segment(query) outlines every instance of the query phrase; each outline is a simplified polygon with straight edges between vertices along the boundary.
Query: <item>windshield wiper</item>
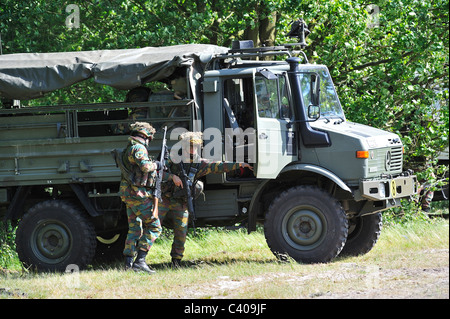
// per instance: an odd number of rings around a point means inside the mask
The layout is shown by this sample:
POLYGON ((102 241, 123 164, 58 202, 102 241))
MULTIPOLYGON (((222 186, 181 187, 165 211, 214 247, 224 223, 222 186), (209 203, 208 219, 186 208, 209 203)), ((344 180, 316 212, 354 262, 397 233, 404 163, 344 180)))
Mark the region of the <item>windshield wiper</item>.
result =
POLYGON ((334 124, 340 124, 344 122, 345 120, 343 117, 339 116, 339 120, 334 122, 334 124))

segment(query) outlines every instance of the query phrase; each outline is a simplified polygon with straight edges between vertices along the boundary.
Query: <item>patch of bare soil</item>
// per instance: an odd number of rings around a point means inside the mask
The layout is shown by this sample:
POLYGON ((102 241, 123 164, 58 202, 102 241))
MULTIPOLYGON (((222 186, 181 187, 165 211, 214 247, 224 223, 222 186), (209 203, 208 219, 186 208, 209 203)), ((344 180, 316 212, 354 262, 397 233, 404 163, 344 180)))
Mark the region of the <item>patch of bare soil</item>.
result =
POLYGON ((397 268, 385 268, 377 266, 361 266, 355 263, 342 263, 337 267, 330 267, 330 270, 321 271, 313 274, 309 273, 271 273, 258 276, 243 277, 236 280, 226 276, 220 276, 215 281, 200 285, 185 287, 184 295, 189 298, 295 298, 318 299, 449 299, 449 268, 448 263, 449 249, 444 249, 423 252, 440 260, 446 260, 445 266, 429 267, 408 266, 397 268), (282 291, 288 289, 294 294, 278 296, 274 294, 253 296, 252 294, 259 289, 266 289, 271 283, 282 291), (316 287, 311 290, 298 287, 316 287))
POLYGON ((373 279, 373 286, 367 285, 366 289, 359 289, 346 292, 332 293, 328 293, 321 296, 317 296, 317 298, 337 299, 431 299, 449 299, 449 267, 439 267, 441 268, 419 269, 404 268, 398 269, 380 269, 377 277, 373 279))

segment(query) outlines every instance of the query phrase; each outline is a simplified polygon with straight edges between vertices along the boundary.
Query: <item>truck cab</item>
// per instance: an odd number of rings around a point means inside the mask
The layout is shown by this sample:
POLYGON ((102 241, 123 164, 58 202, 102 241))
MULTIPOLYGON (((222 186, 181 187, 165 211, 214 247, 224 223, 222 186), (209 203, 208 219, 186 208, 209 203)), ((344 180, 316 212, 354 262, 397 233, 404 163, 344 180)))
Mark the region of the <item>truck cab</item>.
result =
MULTIPOLYGON (((402 171, 403 147, 400 139, 396 134, 348 121, 343 111, 327 66, 309 64, 305 58, 292 57, 288 48, 249 48, 247 44, 245 49, 236 49, 211 61, 212 69, 205 72, 203 83, 204 104, 203 121, 205 132, 219 128, 223 135, 222 151, 213 157, 254 163, 253 175, 246 172, 221 176, 210 175, 206 178, 209 184, 237 185, 237 201, 240 211, 245 212, 248 230, 254 230, 257 222, 264 223, 266 233, 273 232, 268 238, 269 245, 275 251, 290 251, 289 256, 297 256, 291 249, 303 250, 301 261, 323 261, 329 257, 310 256, 308 251, 314 249, 302 247, 305 243, 315 247, 321 239, 314 240, 318 229, 324 230, 327 217, 318 212, 309 199, 290 206, 288 210, 298 211, 279 221, 282 214, 276 206, 285 202, 284 194, 301 199, 305 194, 316 194, 328 203, 336 216, 342 209, 340 222, 347 231, 345 246, 338 238, 334 248, 349 254, 360 254, 369 250, 378 237, 381 225, 381 211, 401 204, 400 200, 414 195, 417 191, 417 181, 413 173, 402 171), (284 54, 288 57, 284 60, 256 61, 255 57, 279 56, 284 54), (306 232, 296 231, 298 226, 303 225, 306 232)), ((212 214, 200 204, 199 214, 212 214)))

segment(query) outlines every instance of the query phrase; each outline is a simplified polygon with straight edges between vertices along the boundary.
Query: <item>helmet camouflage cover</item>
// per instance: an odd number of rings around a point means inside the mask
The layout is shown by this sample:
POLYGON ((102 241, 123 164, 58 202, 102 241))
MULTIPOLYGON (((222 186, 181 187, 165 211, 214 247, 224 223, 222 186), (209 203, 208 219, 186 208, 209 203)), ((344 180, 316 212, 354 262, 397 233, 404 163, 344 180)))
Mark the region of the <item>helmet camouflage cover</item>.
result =
POLYGON ((197 145, 201 145, 203 142, 202 137, 202 133, 200 132, 186 132, 181 134, 179 139, 183 141, 184 142, 189 142, 189 144, 197 145))
POLYGON ((154 134, 155 134, 155 130, 149 123, 145 122, 135 122, 135 123, 130 125, 131 129, 131 134, 135 133, 139 133, 147 137, 148 138, 152 139, 154 134))

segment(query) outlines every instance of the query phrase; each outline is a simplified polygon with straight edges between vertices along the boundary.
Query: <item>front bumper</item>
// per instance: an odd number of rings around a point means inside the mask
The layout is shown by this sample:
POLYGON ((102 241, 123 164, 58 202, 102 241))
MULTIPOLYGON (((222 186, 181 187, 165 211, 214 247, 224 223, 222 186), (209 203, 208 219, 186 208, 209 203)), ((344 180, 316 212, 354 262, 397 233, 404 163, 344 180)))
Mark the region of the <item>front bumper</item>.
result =
POLYGON ((360 183, 361 196, 366 199, 377 201, 393 199, 398 199, 408 197, 417 194, 418 188, 418 184, 416 175, 409 175, 409 173, 404 173, 399 176, 395 177, 380 177, 379 179, 363 180, 360 183))

